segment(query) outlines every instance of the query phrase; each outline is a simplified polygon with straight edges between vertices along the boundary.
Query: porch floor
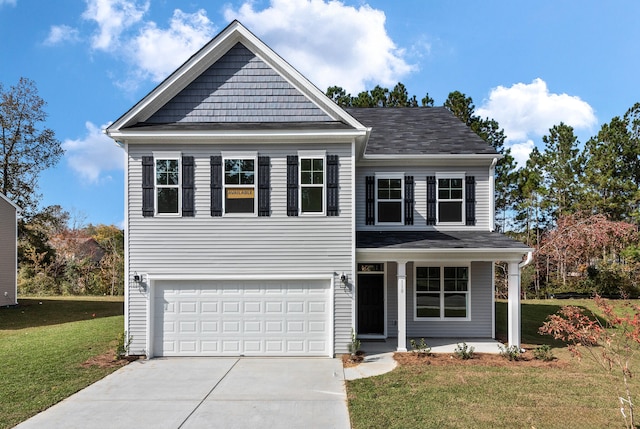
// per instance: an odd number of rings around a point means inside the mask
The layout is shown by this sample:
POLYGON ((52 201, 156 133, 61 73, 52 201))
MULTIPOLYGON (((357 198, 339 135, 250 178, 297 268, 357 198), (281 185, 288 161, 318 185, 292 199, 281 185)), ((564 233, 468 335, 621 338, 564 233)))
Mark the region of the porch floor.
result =
MULTIPOLYGON (((425 338, 425 341, 430 348, 432 353, 453 353, 458 344, 466 343, 470 347, 474 347, 474 352, 481 353, 490 353, 497 354, 500 352, 499 345, 503 345, 498 341, 493 339, 479 338, 425 338)), ((365 355, 373 355, 397 351, 397 338, 388 338, 384 340, 361 340, 361 350, 365 352, 365 355)), ((411 351, 410 338, 407 338, 407 350, 411 351)))

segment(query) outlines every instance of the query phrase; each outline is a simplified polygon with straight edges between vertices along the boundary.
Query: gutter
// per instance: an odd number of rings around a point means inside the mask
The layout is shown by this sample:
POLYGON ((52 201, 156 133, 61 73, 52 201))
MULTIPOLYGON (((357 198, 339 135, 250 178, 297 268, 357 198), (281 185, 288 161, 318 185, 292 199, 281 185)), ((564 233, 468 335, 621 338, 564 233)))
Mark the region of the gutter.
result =
POLYGON ((521 269, 528 265, 532 262, 533 258, 533 252, 531 251, 530 250, 527 254, 527 258, 522 262, 519 264, 519 268, 521 269))

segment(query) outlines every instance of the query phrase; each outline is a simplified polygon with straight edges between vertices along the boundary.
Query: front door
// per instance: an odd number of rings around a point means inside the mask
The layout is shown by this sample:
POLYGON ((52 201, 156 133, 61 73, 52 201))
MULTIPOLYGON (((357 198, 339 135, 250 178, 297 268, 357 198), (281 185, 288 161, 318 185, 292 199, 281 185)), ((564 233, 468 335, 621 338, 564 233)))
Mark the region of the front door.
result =
POLYGON ((377 273, 375 274, 358 274, 357 293, 357 316, 358 320, 357 331, 357 335, 367 335, 384 336, 384 273, 377 273))

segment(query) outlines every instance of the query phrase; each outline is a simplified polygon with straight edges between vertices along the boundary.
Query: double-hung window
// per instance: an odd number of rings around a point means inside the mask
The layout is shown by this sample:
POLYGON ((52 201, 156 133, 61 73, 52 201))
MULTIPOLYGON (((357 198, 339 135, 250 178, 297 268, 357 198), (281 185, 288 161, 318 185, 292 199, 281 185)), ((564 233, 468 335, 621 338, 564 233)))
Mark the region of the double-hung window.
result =
POLYGON ((464 174, 454 176, 438 176, 437 181, 437 197, 438 223, 464 224, 464 174))
POLYGON ((383 223, 388 224, 403 224, 404 214, 404 206, 403 201, 404 189, 404 174, 396 175, 376 175, 376 222, 379 224, 383 223))
POLYGON ((323 214, 325 209, 324 207, 325 195, 325 159, 324 154, 320 155, 308 155, 300 154, 300 205, 302 214, 308 213, 319 214, 323 214))
POLYGON ((237 157, 225 157, 223 161, 224 169, 224 214, 256 214, 256 209, 255 199, 256 191, 256 168, 257 164, 255 156, 247 156, 237 157))
POLYGON ((180 188, 180 155, 158 154, 155 160, 155 205, 157 214, 179 214, 181 197, 180 188))
POLYGON ((469 266, 439 266, 437 267, 416 267, 415 288, 415 319, 469 319, 469 297, 470 289, 469 266))

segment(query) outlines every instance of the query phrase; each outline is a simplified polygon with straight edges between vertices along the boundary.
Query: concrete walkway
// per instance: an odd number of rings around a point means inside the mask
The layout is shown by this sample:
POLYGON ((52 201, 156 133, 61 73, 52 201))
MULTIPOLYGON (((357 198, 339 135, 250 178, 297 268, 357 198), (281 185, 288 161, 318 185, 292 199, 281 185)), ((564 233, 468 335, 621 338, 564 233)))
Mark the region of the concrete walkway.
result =
POLYGON ((79 428, 106 429, 131 427, 160 429, 233 428, 350 428, 341 359, 310 358, 175 358, 136 361, 128 365, 16 427, 20 429, 47 428, 79 428))

